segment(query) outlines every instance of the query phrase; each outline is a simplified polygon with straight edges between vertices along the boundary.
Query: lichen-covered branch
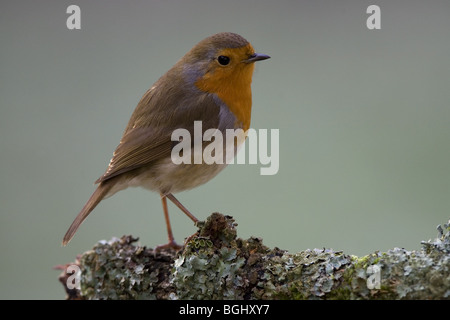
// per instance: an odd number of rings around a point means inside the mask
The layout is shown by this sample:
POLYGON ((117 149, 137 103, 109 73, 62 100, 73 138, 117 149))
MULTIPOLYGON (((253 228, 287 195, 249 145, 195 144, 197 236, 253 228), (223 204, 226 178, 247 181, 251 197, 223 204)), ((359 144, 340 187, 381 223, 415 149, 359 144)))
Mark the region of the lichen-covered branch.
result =
POLYGON ((136 244, 137 240, 129 236, 100 242, 91 250, 78 257, 74 264, 81 269, 80 278, 64 271, 59 278, 66 289, 69 299, 450 299, 450 223, 438 228, 440 235, 438 239, 422 243, 423 249, 419 251, 412 251, 396 248, 383 253, 377 252, 361 257, 352 256, 339 251, 316 249, 293 253, 276 248, 267 248, 259 238, 237 239, 236 225, 232 217, 214 213, 204 222, 198 223, 198 232, 188 240, 182 252, 166 251, 158 252, 136 244), (70 289, 67 284, 72 285, 79 282, 80 288, 70 289))

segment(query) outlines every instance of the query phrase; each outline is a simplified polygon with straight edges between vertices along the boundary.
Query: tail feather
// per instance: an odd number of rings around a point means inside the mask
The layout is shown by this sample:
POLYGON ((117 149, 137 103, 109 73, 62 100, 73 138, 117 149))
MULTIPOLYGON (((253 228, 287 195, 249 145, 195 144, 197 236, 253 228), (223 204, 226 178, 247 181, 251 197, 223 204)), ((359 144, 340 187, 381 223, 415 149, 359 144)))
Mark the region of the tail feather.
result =
POLYGON ((109 181, 105 181, 100 184, 91 196, 80 212, 72 223, 65 235, 63 239, 62 245, 65 246, 68 244, 82 223, 103 198, 105 197, 114 184, 109 181))

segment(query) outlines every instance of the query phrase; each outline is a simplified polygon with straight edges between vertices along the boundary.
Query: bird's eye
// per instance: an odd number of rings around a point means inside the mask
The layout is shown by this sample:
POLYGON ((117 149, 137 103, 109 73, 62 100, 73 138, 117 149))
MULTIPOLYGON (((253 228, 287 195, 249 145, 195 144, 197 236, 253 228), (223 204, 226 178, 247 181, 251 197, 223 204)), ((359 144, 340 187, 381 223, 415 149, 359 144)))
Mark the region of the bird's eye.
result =
POLYGON ((218 60, 219 64, 224 66, 229 64, 230 60, 231 59, 227 56, 222 56, 222 55, 218 57, 218 60))

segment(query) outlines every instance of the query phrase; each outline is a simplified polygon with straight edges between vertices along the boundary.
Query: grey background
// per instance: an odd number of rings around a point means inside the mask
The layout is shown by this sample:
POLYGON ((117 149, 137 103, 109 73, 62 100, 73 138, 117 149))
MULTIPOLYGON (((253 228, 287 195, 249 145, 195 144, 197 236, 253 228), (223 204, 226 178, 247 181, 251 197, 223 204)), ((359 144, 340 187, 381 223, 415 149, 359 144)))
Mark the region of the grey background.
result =
MULTIPOLYGON (((140 244, 152 247, 167 240, 159 195, 140 189, 128 189, 101 203, 80 229, 68 247, 61 247, 62 236, 94 189, 93 182, 103 173, 133 110, 144 92, 197 42, 214 33, 224 31, 236 32, 247 38, 259 52, 271 55, 272 59, 258 63, 254 76, 252 128, 280 129, 280 170, 276 176, 259 176, 259 165, 232 165, 206 185, 178 195, 179 200, 201 219, 216 211, 235 216, 240 237, 259 236, 267 246, 275 246, 295 252, 308 248, 331 248, 359 256, 400 246, 412 251, 420 248, 420 241, 436 237, 435 225, 447 222, 450 205, 450 35, 450 1, 83 1, 2 1, 0 13, 0 293, 0 299, 62 299, 65 295, 52 266, 72 261, 76 255, 89 249, 99 240, 129 234, 140 237, 140 244), (381 6, 381 30, 368 30, 366 9, 371 3, 381 6), (81 7, 81 30, 68 30, 66 9, 72 3, 81 7)), ((176 239, 180 242, 196 230, 188 218, 171 205, 170 210, 176 239)))

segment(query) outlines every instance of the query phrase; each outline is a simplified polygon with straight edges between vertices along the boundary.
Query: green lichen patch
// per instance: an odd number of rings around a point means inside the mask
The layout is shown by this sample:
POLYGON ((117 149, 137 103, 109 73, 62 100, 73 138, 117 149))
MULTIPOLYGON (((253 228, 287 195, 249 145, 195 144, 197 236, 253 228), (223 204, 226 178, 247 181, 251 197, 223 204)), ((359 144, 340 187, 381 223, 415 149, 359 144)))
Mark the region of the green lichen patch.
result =
POLYGON ((306 250, 297 254, 290 254, 286 252, 280 257, 274 257, 269 259, 265 265, 265 270, 262 280, 259 284, 263 289, 259 293, 258 298, 267 299, 317 299, 332 298, 333 292, 339 286, 342 281, 343 271, 350 262, 350 257, 345 255, 341 252, 336 252, 329 249, 316 249, 312 250, 306 250))
POLYGON ((188 255, 184 255, 175 260, 173 276, 171 283, 176 287, 176 292, 170 297, 173 299, 242 299, 245 285, 241 273, 241 267, 245 264, 245 259, 237 256, 235 248, 226 247, 218 248, 207 248, 196 253, 192 253, 188 255))
MULTIPOLYGON (((259 241, 253 239, 246 243, 236 240, 236 225, 232 217, 214 213, 204 222, 198 223, 199 230, 195 236, 191 237, 185 246, 182 255, 175 260, 171 284, 177 289, 171 296, 172 299, 243 299, 249 286, 245 267, 248 257, 260 251, 259 246, 254 243, 259 241)), ((255 265, 257 259, 253 257, 255 265)))
POLYGON ((149 251, 142 247, 133 245, 138 240, 129 236, 125 236, 120 239, 115 238, 108 242, 104 241, 99 242, 92 250, 87 252, 81 257, 80 264, 82 268, 80 283, 81 285, 81 296, 86 299, 151 299, 162 298, 169 295, 160 290, 162 283, 167 283, 170 275, 170 270, 167 263, 173 259, 170 255, 168 256, 162 253, 155 255, 153 251, 149 251))

